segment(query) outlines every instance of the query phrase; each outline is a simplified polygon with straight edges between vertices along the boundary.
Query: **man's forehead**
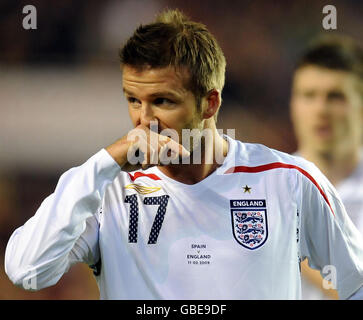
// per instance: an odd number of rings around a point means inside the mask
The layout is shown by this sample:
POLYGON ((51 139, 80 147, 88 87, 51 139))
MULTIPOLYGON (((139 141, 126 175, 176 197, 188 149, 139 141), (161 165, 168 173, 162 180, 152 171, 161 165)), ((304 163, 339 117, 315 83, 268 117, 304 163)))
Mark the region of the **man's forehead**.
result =
POLYGON ((301 67, 295 71, 295 77, 299 77, 301 78, 302 76, 309 77, 307 76, 314 77, 325 78, 345 80, 345 79, 354 77, 353 76, 353 74, 347 71, 343 70, 335 69, 331 69, 319 66, 313 65, 309 65, 301 67))
POLYGON ((313 86, 322 87, 335 87, 343 89, 350 85, 354 82, 355 78, 353 74, 349 72, 342 70, 338 70, 330 69, 318 66, 308 65, 300 68, 295 72, 294 77, 294 86, 307 87, 315 87, 313 86))
POLYGON ((146 98, 150 98, 162 96, 174 99, 179 99, 183 96, 191 94, 191 92, 188 88, 189 84, 188 80, 189 76, 186 70, 176 69, 174 67, 156 68, 144 68, 142 69, 129 66, 125 66, 123 69, 122 84, 124 93, 130 96, 134 96, 146 98))
POLYGON ((140 66, 142 67, 135 66, 125 65, 121 67, 123 78, 123 80, 130 81, 134 81, 148 83, 161 83, 167 81, 177 82, 183 84, 190 79, 188 68, 184 67, 176 67, 172 66, 160 67, 154 68, 150 66, 140 66))

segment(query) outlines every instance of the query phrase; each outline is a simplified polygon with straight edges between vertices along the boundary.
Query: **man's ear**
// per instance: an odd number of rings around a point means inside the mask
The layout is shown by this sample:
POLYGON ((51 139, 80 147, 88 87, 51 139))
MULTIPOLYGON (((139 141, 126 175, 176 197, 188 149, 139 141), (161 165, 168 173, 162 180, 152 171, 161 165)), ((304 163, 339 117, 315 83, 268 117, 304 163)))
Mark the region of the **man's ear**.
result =
POLYGON ((219 90, 215 89, 210 90, 204 98, 203 101, 204 106, 203 111, 203 119, 208 119, 214 116, 217 112, 219 108, 221 103, 221 99, 219 90))

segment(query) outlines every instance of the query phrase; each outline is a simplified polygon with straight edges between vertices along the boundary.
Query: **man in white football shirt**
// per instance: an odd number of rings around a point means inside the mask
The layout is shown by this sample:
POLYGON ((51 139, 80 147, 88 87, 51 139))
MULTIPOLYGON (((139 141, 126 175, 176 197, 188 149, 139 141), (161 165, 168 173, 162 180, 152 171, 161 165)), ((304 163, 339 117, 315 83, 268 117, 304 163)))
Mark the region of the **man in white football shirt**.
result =
MULTIPOLYGON (((362 146, 363 130, 363 51, 353 40, 346 37, 331 36, 317 39, 304 53, 297 64, 293 80, 291 100, 291 114, 298 144, 297 154, 313 162, 335 186, 351 219, 361 233, 363 234, 363 150, 362 146)), ((336 298, 336 293, 332 290, 325 290, 322 286, 323 281, 318 271, 311 270, 306 261, 302 264, 303 284, 303 299, 315 299, 336 298)))
POLYGON ((122 138, 94 155, 81 166, 71 169, 62 175, 53 194, 45 199, 35 215, 13 233, 7 246, 5 262, 6 272, 14 284, 31 289, 40 289, 55 284, 75 262, 85 262, 94 268, 102 299, 299 299, 301 294, 300 260, 307 257, 320 269, 327 265, 336 265, 338 288, 341 298, 359 298, 363 291, 363 244, 359 233, 353 225, 333 187, 314 165, 302 159, 260 145, 243 143, 218 133, 215 120, 220 106, 226 64, 222 50, 204 25, 190 21, 177 11, 169 11, 161 14, 155 23, 140 26, 120 51, 123 87, 129 106, 129 112, 135 128, 122 138), (180 139, 187 129, 209 134, 198 140, 180 139), (130 171, 136 157, 142 164, 142 169, 130 171), (165 139, 165 131, 173 132, 173 139, 165 139), (158 164, 164 156, 170 163, 158 164), (150 130, 153 122, 157 124, 157 130, 150 130), (201 161, 193 161, 199 153, 201 161))

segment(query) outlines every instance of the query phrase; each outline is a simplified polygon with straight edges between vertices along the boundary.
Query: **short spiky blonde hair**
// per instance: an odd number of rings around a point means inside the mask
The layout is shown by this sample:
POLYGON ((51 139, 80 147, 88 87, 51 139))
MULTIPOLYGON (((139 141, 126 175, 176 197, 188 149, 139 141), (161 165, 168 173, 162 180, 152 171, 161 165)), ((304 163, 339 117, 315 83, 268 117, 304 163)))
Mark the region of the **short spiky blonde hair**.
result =
POLYGON ((192 91, 196 98, 198 107, 202 97, 206 95, 209 91, 215 88, 222 92, 225 81, 225 75, 226 61, 223 53, 215 38, 202 23, 193 22, 180 11, 176 10, 168 10, 161 12, 153 23, 145 25, 140 25, 126 43, 120 50, 120 60, 122 65, 129 65, 138 68, 153 67, 151 68, 165 67, 170 65, 177 68, 186 67, 190 74, 188 88, 192 91))

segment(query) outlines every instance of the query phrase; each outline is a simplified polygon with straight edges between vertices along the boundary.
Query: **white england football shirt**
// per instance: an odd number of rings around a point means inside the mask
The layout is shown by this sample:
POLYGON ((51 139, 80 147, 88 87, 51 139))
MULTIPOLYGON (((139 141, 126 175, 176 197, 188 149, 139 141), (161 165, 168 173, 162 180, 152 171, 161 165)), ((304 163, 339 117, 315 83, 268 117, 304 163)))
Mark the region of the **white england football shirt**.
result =
POLYGON ((167 177, 156 167, 128 174, 122 171, 106 150, 102 149, 81 166, 68 171, 61 176, 54 193, 45 199, 35 215, 23 226, 15 230, 8 243, 5 261, 7 274, 15 284, 22 285, 25 281, 36 280, 37 289, 55 284, 74 262, 81 261, 97 266, 96 277, 102 299, 297 299, 301 297, 300 260, 308 256, 317 269, 331 264, 337 267, 338 288, 341 298, 347 298, 363 285, 363 249, 362 238, 349 219, 335 190, 314 165, 302 159, 255 144, 242 143, 227 137, 229 144, 228 154, 222 166, 202 181, 193 185, 186 185, 167 177))
POLYGON ((342 200, 348 214, 352 221, 363 236, 363 148, 361 151, 361 158, 360 162, 357 167, 351 175, 343 181, 336 186, 338 193, 342 200))
MULTIPOLYGON (((336 189, 341 199, 350 218, 359 231, 363 236, 363 148, 361 151, 361 159, 358 165, 351 175, 345 179, 336 186, 336 189)), ((303 277, 302 286, 302 298, 309 300, 323 299, 327 299, 327 298, 322 291, 309 281, 303 277)), ((298 156, 298 153, 294 154, 298 156)))

